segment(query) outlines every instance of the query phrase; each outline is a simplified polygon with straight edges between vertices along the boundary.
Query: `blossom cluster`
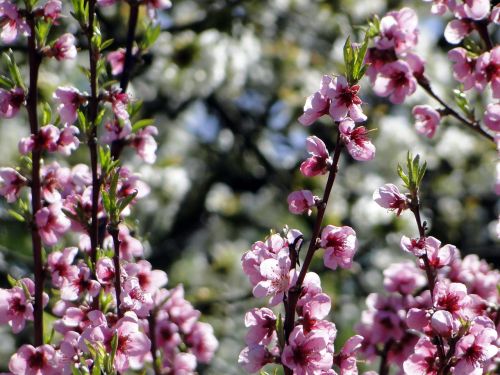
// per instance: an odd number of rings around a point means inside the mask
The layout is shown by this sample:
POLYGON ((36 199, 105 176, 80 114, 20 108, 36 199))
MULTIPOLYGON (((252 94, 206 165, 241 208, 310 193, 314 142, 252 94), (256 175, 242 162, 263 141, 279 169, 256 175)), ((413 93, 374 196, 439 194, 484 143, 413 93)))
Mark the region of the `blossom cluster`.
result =
POLYGON ((258 298, 269 297, 268 307, 252 309, 245 315, 245 326, 249 329, 245 339, 246 347, 240 352, 239 363, 249 373, 259 372, 266 364, 281 364, 287 374, 335 374, 334 364, 339 368, 341 374, 357 373, 355 354, 360 347, 362 336, 355 336, 348 340, 342 349, 335 353, 334 344, 337 332, 335 324, 327 319, 331 306, 331 298, 322 291, 320 278, 317 274, 308 270, 313 255, 320 248, 324 249, 323 260, 325 267, 334 270, 339 267, 349 269, 358 245, 355 231, 348 226, 321 225, 328 200, 337 171, 341 151, 344 147, 354 160, 367 161, 375 157, 375 148, 368 137, 368 129, 355 123, 367 120, 361 109, 362 101, 357 94, 361 87, 350 77, 324 75, 321 81, 319 90, 308 97, 298 122, 308 127, 325 114, 330 116, 337 128, 337 142, 333 156, 328 150, 323 140, 316 136, 307 137, 306 144, 310 156, 301 164, 300 171, 306 178, 328 174, 328 180, 323 197, 316 196, 309 190, 293 191, 288 197, 289 211, 294 214, 312 214, 313 209, 317 208, 316 231, 311 239, 304 262, 300 266, 299 253, 305 238, 299 230, 286 228, 282 234, 273 233, 263 241, 256 242, 242 257, 242 268, 253 287, 253 295, 258 298), (285 308, 284 318, 269 308, 281 305, 285 308))
MULTIPOLYGON (((500 282, 500 273, 474 255, 468 255, 462 258, 458 249, 452 245, 443 245, 435 237, 424 235, 417 238, 401 237, 401 247, 403 251, 414 256, 416 260, 391 264, 384 272, 384 288, 386 293, 372 293, 367 298, 367 309, 363 312, 356 330, 363 337, 360 352, 371 361, 383 352, 387 367, 394 364, 399 372, 407 374, 438 374, 443 373, 464 374, 468 373, 483 374, 496 369, 499 357, 498 349, 499 311, 500 294, 497 288, 500 282)), ((410 197, 401 193, 395 185, 389 184, 378 189, 374 194, 374 200, 381 206, 390 210, 412 210, 414 203, 410 197)))
MULTIPOLYGON (((53 92, 53 103, 44 103, 43 119, 38 127, 37 103, 33 106, 30 101, 36 86, 31 79, 29 90, 25 86, 15 62, 6 54, 10 76, 2 80, 0 91, 0 117, 9 118, 17 116, 23 107, 28 111, 32 134, 20 140, 18 147, 26 162, 17 167, 0 167, 0 195, 11 205, 13 216, 30 224, 34 244, 40 239, 40 249, 34 246, 35 268, 42 244, 47 257, 35 272, 35 278, 10 279, 11 289, 0 289, 0 323, 10 325, 14 333, 20 333, 30 320, 35 322, 35 332, 42 332, 39 317, 50 310, 55 320, 50 328, 57 334, 43 344, 23 344, 9 360, 9 369, 14 375, 31 374, 117 373, 129 370, 144 370, 150 365, 156 373, 181 374, 195 373, 198 363, 209 363, 218 345, 211 326, 199 320, 201 313, 185 298, 182 284, 167 290, 167 273, 155 269, 144 258, 144 246, 125 222, 137 200, 149 194, 149 187, 129 168, 120 164, 119 155, 125 146, 132 148, 145 162, 152 163, 156 160, 156 128, 150 120, 133 120, 138 108, 124 88, 114 85, 112 80, 97 93, 91 81, 91 95, 71 86, 60 86, 53 92), (92 153, 99 153, 99 163, 64 165, 55 160, 54 154, 47 162, 42 158, 50 153, 68 156, 86 143, 92 153), (78 246, 63 246, 74 241, 78 246), (45 287, 43 280, 51 278, 45 287)), ((33 35, 39 32, 35 25, 51 26, 62 22, 62 3, 58 0, 49 0, 41 7, 20 9, 13 1, 3 0, 0 4, 1 40, 8 44, 23 35, 28 37, 31 56, 61 60, 73 59, 77 56, 76 39, 72 34, 64 34, 51 43, 36 40, 33 35)), ((170 1, 140 1, 135 6, 147 5, 152 18, 158 10, 170 7, 170 1)), ((83 24, 90 15, 82 15, 83 2, 75 1, 73 16, 83 24)), ((100 59, 102 45, 91 37, 93 53, 100 59)), ((93 1, 94 6, 111 6, 117 1, 93 1)), ((120 73, 115 60, 108 58, 113 74, 120 73)), ((89 69, 89 78, 97 81, 96 69, 89 69)), ((30 65, 31 73, 39 65, 30 65)))

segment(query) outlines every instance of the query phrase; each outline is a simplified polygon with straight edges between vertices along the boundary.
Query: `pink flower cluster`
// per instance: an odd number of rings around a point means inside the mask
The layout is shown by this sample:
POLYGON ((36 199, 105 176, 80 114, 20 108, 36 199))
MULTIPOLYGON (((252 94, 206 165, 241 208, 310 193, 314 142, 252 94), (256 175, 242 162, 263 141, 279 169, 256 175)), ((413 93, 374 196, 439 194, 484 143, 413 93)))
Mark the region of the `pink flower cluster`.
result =
MULTIPOLYGON (((500 297, 497 287, 500 282, 500 273, 474 255, 468 255, 462 258, 454 245, 442 245, 439 240, 429 235, 414 239, 403 236, 401 240, 402 250, 416 256, 416 263, 409 261, 393 264, 384 271, 384 286, 386 294, 372 293, 367 299, 367 310, 363 312, 357 331, 362 336, 361 351, 366 358, 372 359, 383 352, 387 359, 387 365, 395 365, 402 374, 437 374, 445 372, 457 374, 475 373, 480 374, 494 370, 499 357, 498 348, 498 327, 500 297)), ((377 203, 386 208, 401 199, 400 193, 390 186, 393 194, 387 195, 389 188, 385 186, 375 193, 377 203)))

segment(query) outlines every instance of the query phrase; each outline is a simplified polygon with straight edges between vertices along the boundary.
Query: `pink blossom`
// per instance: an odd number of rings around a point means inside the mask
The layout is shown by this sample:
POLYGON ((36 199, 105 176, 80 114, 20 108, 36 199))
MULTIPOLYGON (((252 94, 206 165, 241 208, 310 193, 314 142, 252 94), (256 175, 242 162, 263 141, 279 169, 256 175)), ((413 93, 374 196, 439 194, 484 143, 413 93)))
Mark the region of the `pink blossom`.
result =
POLYGON ((444 281, 438 281, 433 289, 434 303, 435 307, 450 312, 455 317, 463 318, 465 316, 466 310, 472 302, 468 295, 466 285, 459 283, 452 283, 444 281))
POLYGON ((312 211, 311 208, 315 206, 315 198, 310 190, 301 190, 299 191, 295 191, 289 194, 287 199, 289 207, 289 211, 294 214, 301 214, 306 213, 310 215, 312 211))
POLYGON ((277 319, 272 310, 265 308, 261 308, 259 309, 255 308, 245 314, 245 327, 249 328, 248 332, 245 339, 245 343, 250 346, 256 345, 261 343, 265 345, 269 344, 271 340, 275 337, 277 319))
POLYGON ((44 6, 44 15, 45 19, 50 21, 55 24, 57 24, 56 22, 60 15, 62 7, 62 4, 60 0, 48 0, 46 4, 44 6))
POLYGON ((129 121, 129 114, 127 110, 128 105, 129 101, 129 97, 127 93, 122 92, 118 89, 114 89, 108 92, 107 100, 111 103, 112 109, 116 117, 121 120, 125 121, 129 121))
POLYGON ((171 373, 174 375, 189 375, 195 373, 197 362, 196 358, 193 354, 189 353, 177 353, 174 358, 173 365, 172 363, 171 373))
POLYGON ((449 22, 446 27, 444 33, 445 39, 451 44, 458 44, 470 33, 474 30, 473 25, 470 21, 463 19, 456 19, 449 22))
POLYGON ((264 279, 260 273, 260 264, 266 259, 275 258, 281 249, 287 248, 287 244, 279 234, 273 234, 267 238, 265 242, 258 241, 252 245, 252 249, 246 252, 242 257, 242 266, 244 273, 248 276, 251 283, 254 286, 264 279))
POLYGON ((84 95, 76 89, 72 87, 59 87, 54 94, 54 98, 58 104, 57 109, 60 115, 61 122, 66 125, 72 125, 76 121, 77 117, 77 111, 80 105, 86 101, 84 95))
POLYGON ((72 263, 79 249, 75 247, 68 247, 61 251, 54 251, 48 255, 48 268, 50 272, 52 277, 52 281, 53 285, 57 287, 61 287, 64 279, 71 275, 75 270, 76 266, 72 266, 72 263))
POLYGON ((482 368, 484 363, 494 357, 498 353, 498 348, 495 344, 497 337, 497 331, 492 327, 486 327, 482 326, 475 330, 473 325, 470 333, 462 337, 457 343, 455 353, 458 359, 458 361, 455 366, 455 374, 482 374, 483 372, 482 368))
POLYGON ((7 118, 11 118, 15 116, 18 112, 25 99, 25 94, 22 88, 14 88, 8 91, 0 88, 0 117, 7 118))
POLYGON ((58 147, 58 142, 60 135, 60 130, 53 125, 49 124, 44 126, 39 129, 38 137, 35 142, 37 146, 44 150, 51 152, 55 152, 58 147))
POLYGON ((437 353, 437 349, 427 337, 422 337, 415 347, 414 353, 410 355, 403 365, 405 373, 417 375, 437 375, 439 370, 437 360, 438 358, 437 353))
POLYGON ((449 338, 457 334, 460 327, 460 322, 449 312, 445 310, 437 310, 432 316, 431 321, 431 325, 434 331, 440 336, 449 338))
POLYGON ((340 375, 357 375, 358 373, 356 362, 356 354, 361 347, 363 339, 363 337, 359 335, 356 335, 349 338, 345 343, 340 352, 334 359, 335 364, 337 364, 340 369, 340 375))
POLYGON ((303 318, 302 322, 303 322, 304 329, 307 333, 315 326, 316 322, 323 319, 327 316, 330 311, 331 307, 331 300, 329 296, 323 293, 319 293, 315 294, 307 293, 305 298, 301 296, 301 303, 300 308, 298 307, 300 314, 303 318))
POLYGON ((49 54, 50 57, 53 57, 60 61, 70 59, 75 59, 77 55, 77 50, 75 46, 75 37, 69 33, 65 33, 56 40, 51 47, 49 54))
POLYGON ((340 227, 336 227, 332 225, 328 225, 321 231, 321 247, 325 249, 324 258, 324 263, 326 267, 335 270, 339 266, 342 268, 350 268, 352 265, 352 259, 357 248, 356 232, 350 227, 346 226, 340 227))
POLYGON ((140 260, 135 263, 130 263, 125 266, 126 271, 129 276, 134 276, 138 279, 141 289, 151 294, 153 294, 159 289, 163 287, 167 284, 168 279, 167 275, 164 271, 160 270, 153 270, 151 265, 148 261, 144 260, 140 260))
POLYGON ((90 269, 83 262, 74 267, 70 268, 67 276, 63 280, 61 287, 61 299, 68 301, 74 301, 88 293, 89 296, 94 297, 99 293, 100 287, 99 283, 92 278, 90 269))
POLYGON ((453 68, 453 75, 456 80, 464 84, 464 90, 468 90, 475 86, 475 71, 476 59, 470 56, 464 48, 459 47, 453 49, 448 52, 448 58, 454 63, 453 68))
POLYGON ((426 279, 420 272, 413 262, 405 261, 406 262, 395 263, 391 264, 388 268, 384 270, 384 288, 389 292, 397 292, 403 295, 410 295, 417 289, 426 285, 426 279))
POLYGON ((415 239, 411 239, 403 235, 400 243, 403 250, 409 253, 411 253, 418 257, 420 257, 427 254, 428 250, 431 253, 435 253, 437 248, 439 249, 441 242, 432 236, 415 239))
POLYGON ((380 49, 375 47, 370 47, 372 48, 368 48, 365 58, 365 63, 368 67, 366 73, 370 79, 371 83, 375 82, 376 76, 384 66, 390 63, 398 60, 398 58, 393 50, 380 49))
POLYGON ((132 128, 130 122, 125 122, 121 123, 115 119, 113 121, 109 121, 105 123, 104 127, 104 131, 100 139, 103 143, 110 144, 114 141, 119 140, 124 140, 132 134, 132 128))
POLYGON ((0 289, 0 323, 4 324, 8 323, 12 328, 13 332, 16 334, 20 332, 24 329, 26 320, 33 320, 33 305, 31 300, 29 300, 30 296, 27 296, 22 287, 18 286, 14 286, 11 290, 0 289))
POLYGON ((254 345, 249 347, 245 347, 239 354, 238 363, 243 369, 249 373, 255 373, 257 372, 268 363, 273 363, 274 359, 272 355, 267 348, 263 345, 254 345))
POLYGON ((131 146, 135 149, 140 158, 145 162, 151 164, 155 162, 156 158, 156 154, 157 144, 154 138, 158 133, 158 129, 154 126, 148 126, 142 129, 141 129, 135 133, 133 137, 131 142, 131 146))
POLYGON ((130 235, 129 229, 124 225, 119 225, 120 254, 120 258, 126 260, 131 261, 135 257, 139 257, 143 256, 144 252, 144 248, 140 241, 130 235))
POLYGON ((395 104, 400 104, 405 100, 406 96, 413 94, 416 90, 416 86, 417 84, 409 64, 401 60, 396 61, 385 65, 380 71, 380 73, 375 80, 373 89, 377 95, 385 97, 389 96, 390 101, 395 104))
POLYGON ((500 132, 500 104, 498 103, 491 103, 487 105, 486 111, 485 111, 483 120, 486 126, 493 131, 498 132, 500 132))
POLYGON ((440 113, 428 105, 418 105, 413 108, 412 113, 415 117, 416 121, 415 125, 417 132, 424 135, 429 138, 433 137, 438 126, 441 118, 440 113))
POLYGON ((8 1, 2 1, 0 4, 0 15, 2 30, 0 34, 0 39, 5 43, 10 43, 14 41, 19 33, 21 33, 26 36, 30 34, 30 29, 27 23, 22 17, 19 12, 17 6, 8 1))
POLYGON ((355 160, 364 161, 372 160, 375 156, 375 147, 367 136, 368 132, 364 126, 355 127, 355 123, 349 117, 339 123, 339 129, 342 141, 346 146, 349 153, 355 160))
POLYGON ((380 20, 380 36, 376 38, 375 42, 377 48, 384 49, 394 49, 396 53, 401 54, 416 46, 418 39, 418 21, 416 13, 413 9, 405 7, 398 11, 392 11, 390 12, 380 20))
POLYGON ((432 2, 431 11, 432 14, 440 15, 444 15, 444 14, 448 9, 448 0, 423 0, 427 2, 432 2))
POLYGON ((61 210, 62 206, 61 202, 55 202, 48 206, 40 209, 35 215, 35 221, 41 237, 44 244, 51 246, 55 245, 59 239, 69 228, 71 224, 69 220, 61 210))
POLYGON ((27 185, 27 179, 25 178, 15 170, 12 168, 0 168, 0 195, 6 198, 7 202, 12 203, 16 201, 19 197, 20 192, 23 186, 27 185))
POLYGON ((71 152, 77 149, 80 143, 80 142, 77 136, 79 133, 79 129, 74 126, 66 126, 60 133, 57 143, 57 151, 63 155, 68 156, 72 153, 71 152))
POLYGON ((118 75, 122 73, 125 60, 125 54, 126 50, 123 48, 119 48, 118 50, 110 52, 107 56, 106 58, 110 65, 111 65, 111 71, 112 75, 118 75))
POLYGON ((140 368, 142 364, 142 358, 150 351, 151 343, 147 335, 140 331, 137 316, 132 312, 126 312, 123 318, 120 319, 114 327, 113 330, 118 337, 118 344, 114 362, 115 368, 117 371, 124 372, 130 368, 140 368))
POLYGON ((331 101, 329 112, 334 121, 340 121, 349 116, 354 122, 361 122, 366 120, 367 118, 362 111, 361 107, 362 101, 357 95, 360 88, 359 85, 350 86, 344 76, 339 76, 332 79, 326 91, 326 95, 331 101))
POLYGON ((186 336, 185 342, 200 363, 209 363, 218 347, 218 342, 214 335, 212 326, 210 324, 202 322, 197 322, 193 325, 192 329, 186 336))
POLYGON ((113 285, 115 278, 115 270, 113 260, 107 257, 101 257, 96 263, 96 277, 99 282, 103 285, 113 285))
POLYGON ((73 374, 72 368, 83 370, 82 369, 88 370, 90 366, 90 360, 87 360, 85 364, 81 363, 80 359, 83 355, 83 353, 79 347, 78 343, 80 339, 80 334, 74 331, 69 331, 64 334, 64 337, 60 344, 60 349, 59 353, 60 357, 59 366, 62 366, 62 375, 69 375, 73 374))
POLYGON ((323 141, 319 138, 315 136, 307 137, 306 143, 307 151, 312 155, 300 165, 300 169, 303 175, 308 177, 312 177, 320 174, 324 174, 328 172, 329 166, 331 162, 328 151, 323 141))
POLYGON ((461 5, 459 11, 463 10, 463 11, 467 17, 473 20, 481 20, 485 18, 489 15, 490 11, 490 7, 491 5, 489 0, 464 0, 461 5))
POLYGON ((329 338, 327 334, 320 330, 315 330, 305 334, 301 325, 294 328, 289 337, 288 344, 286 344, 281 357, 283 364, 293 370, 295 375, 300 375, 319 374, 321 370, 327 370, 331 369, 333 362, 333 354, 326 349, 329 343, 329 338))
POLYGON ((184 297, 184 290, 181 283, 170 291, 170 297, 164 305, 164 311, 168 314, 170 321, 176 324, 184 334, 186 334, 192 331, 194 325, 200 316, 200 312, 194 309, 192 305, 184 297))
POLYGON ((21 346, 15 354, 11 358, 9 362, 9 369, 13 375, 54 375, 58 374, 57 365, 57 359, 55 349, 50 345, 45 344, 36 348, 31 345, 26 344, 21 346))
POLYGON ((277 259, 272 258, 264 260, 260 265, 260 272, 263 279, 253 289, 253 295, 258 298, 268 296, 272 296, 269 302, 271 306, 275 306, 283 300, 283 296, 294 282, 294 270, 290 271, 291 265, 288 250, 283 250, 278 253, 277 259))
MULTIPOLYGON (((440 247, 441 242, 433 237, 427 237, 425 249, 429 265, 435 269, 439 269, 450 264, 455 256, 458 252, 455 246, 449 244, 444 246, 440 247)), ((425 265, 423 260, 419 259, 420 268, 425 269, 425 265)))
POLYGON ((62 197, 61 195, 61 191, 65 181, 68 177, 69 170, 66 168, 61 168, 57 162, 50 163, 52 164, 42 166, 41 171, 41 191, 42 197, 46 202, 50 203, 54 203, 60 201, 62 197))
POLYGON ((148 11, 148 16, 152 19, 156 17, 156 14, 157 10, 164 10, 169 8, 173 5, 172 4, 170 0, 146 0, 146 3, 148 11))
POLYGON ((133 311, 138 317, 143 318, 148 316, 153 307, 153 300, 151 294, 144 291, 140 286, 138 278, 134 277, 129 277, 122 283, 121 300, 121 308, 129 311, 133 311))
POLYGON ((403 212, 401 211, 408 209, 408 200, 404 194, 400 193, 399 189, 393 184, 385 184, 385 185, 376 190, 373 194, 373 200, 380 206, 389 210, 394 210, 398 216, 403 212))
POLYGON ((491 85, 494 99, 500 99, 500 46, 496 46, 490 52, 486 52, 477 58, 475 69, 476 73, 475 77, 476 89, 482 91, 486 87, 487 83, 491 83, 491 85))
POLYGON ((322 78, 319 90, 308 97, 304 106, 304 113, 299 117, 298 121, 303 125, 308 126, 324 115, 328 114, 329 111, 330 101, 326 95, 327 90, 332 82, 332 77, 325 75, 322 78))

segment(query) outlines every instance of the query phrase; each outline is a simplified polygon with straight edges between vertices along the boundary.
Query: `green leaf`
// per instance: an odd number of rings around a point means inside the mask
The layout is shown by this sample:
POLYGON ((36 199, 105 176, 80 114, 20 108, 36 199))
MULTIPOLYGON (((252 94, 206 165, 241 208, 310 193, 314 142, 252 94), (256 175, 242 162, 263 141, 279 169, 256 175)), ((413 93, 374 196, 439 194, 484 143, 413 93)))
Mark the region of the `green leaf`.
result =
POLYGON ((408 176, 404 173, 403 168, 398 163, 397 171, 399 176, 407 188, 409 188, 409 180, 408 176))
POLYGON ((137 121, 132 127, 132 132, 134 133, 143 128, 153 124, 155 120, 153 119, 144 119, 137 121))
POLYGON ((48 35, 51 27, 51 23, 41 21, 40 23, 39 21, 36 27, 37 33, 37 38, 40 46, 42 47, 46 45, 48 35))
POLYGON ((354 56, 354 51, 351 44, 350 37, 351 36, 348 36, 344 45, 343 51, 345 68, 346 72, 346 76, 349 83, 352 84, 353 80, 353 73, 355 54, 354 56))
POLYGON ((281 313, 279 313, 276 322, 276 328, 278 339, 278 343, 280 348, 283 349, 285 345, 285 336, 283 322, 282 318, 281 313))
POLYGON ((16 286, 18 283, 16 279, 9 274, 7 274, 7 279, 8 281, 11 286, 12 287, 16 286))
POLYGON ((23 215, 11 209, 9 209, 8 212, 12 217, 21 222, 25 222, 25 219, 23 215))
POLYGON ((52 117, 52 113, 50 105, 46 102, 45 101, 42 105, 42 125, 46 125, 51 123, 52 117))
POLYGON ((108 371, 110 374, 113 370, 113 367, 114 359, 116 355, 118 344, 118 335, 115 331, 115 333, 113 336, 111 343, 111 354, 108 358, 108 371))
POLYGON ((109 194, 104 190, 102 190, 102 195, 103 205, 105 209, 108 214, 111 214, 113 210, 111 204, 111 202, 109 194))
POLYGON ((14 86, 14 82, 9 78, 3 75, 0 75, 0 86, 8 90, 12 89, 14 86))
POLYGON ((156 41, 160 34, 161 31, 160 24, 154 25, 150 23, 150 24, 146 26, 146 31, 143 39, 141 45, 141 49, 147 49, 151 47, 156 41))
POLYGON ((132 194, 124 198, 120 199, 117 205, 118 210, 118 214, 120 214, 132 201, 137 195, 138 191, 136 189, 132 194))
POLYGON ((105 41, 101 44, 100 49, 101 51, 105 49, 111 45, 114 41, 114 39, 109 39, 105 41))
POLYGON ((355 51, 355 59, 353 71, 353 76, 354 82, 358 82, 363 76, 366 70, 366 68, 363 64, 367 50, 370 39, 369 38, 368 33, 366 33, 365 36, 363 43, 359 49, 355 51))

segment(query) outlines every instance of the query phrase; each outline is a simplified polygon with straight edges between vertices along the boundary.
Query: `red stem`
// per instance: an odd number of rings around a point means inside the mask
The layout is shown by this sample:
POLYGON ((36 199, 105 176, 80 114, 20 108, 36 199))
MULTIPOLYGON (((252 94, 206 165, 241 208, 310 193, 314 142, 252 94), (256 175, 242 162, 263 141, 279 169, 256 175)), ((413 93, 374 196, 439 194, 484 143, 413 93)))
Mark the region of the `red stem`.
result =
MULTIPOLYGON (((30 35, 28 39, 29 82, 29 88, 27 100, 27 108, 31 132, 37 140, 39 132, 39 128, 37 112, 38 92, 37 86, 39 69, 42 58, 36 46, 36 33, 35 20, 33 14, 28 13, 26 19, 30 29, 30 35)), ((34 343, 36 347, 43 344, 43 301, 44 275, 42 259, 42 243, 38 230, 34 221, 31 229, 34 264, 35 292, 34 315, 34 343)), ((41 151, 39 147, 35 147, 32 153, 32 165, 31 184, 32 196, 31 201, 33 218, 41 208, 41 184, 40 177, 41 151)))

